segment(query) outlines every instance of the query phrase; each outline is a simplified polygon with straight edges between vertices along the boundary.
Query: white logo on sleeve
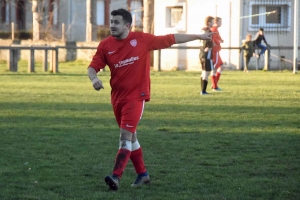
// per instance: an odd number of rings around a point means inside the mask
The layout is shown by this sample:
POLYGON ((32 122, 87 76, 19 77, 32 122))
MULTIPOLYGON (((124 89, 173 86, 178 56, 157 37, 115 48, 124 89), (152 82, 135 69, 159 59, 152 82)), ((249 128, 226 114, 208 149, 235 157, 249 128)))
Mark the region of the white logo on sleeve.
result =
POLYGON ((130 41, 130 43, 134 48, 137 44, 137 41, 138 40, 134 39, 130 41))
POLYGON ((109 51, 108 54, 112 54, 116 51, 109 51))
POLYGON ((126 123, 126 127, 130 127, 128 128, 135 127, 127 124, 126 123))

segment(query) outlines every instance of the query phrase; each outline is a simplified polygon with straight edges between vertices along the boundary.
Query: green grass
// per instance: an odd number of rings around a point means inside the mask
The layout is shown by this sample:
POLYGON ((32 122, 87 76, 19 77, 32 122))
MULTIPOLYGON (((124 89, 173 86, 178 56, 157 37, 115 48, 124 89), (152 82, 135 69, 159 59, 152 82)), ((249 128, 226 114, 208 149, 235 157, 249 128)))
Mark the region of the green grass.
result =
POLYGON ((23 199, 57 199, 61 200, 82 199, 121 199, 136 200, 140 199, 151 200, 171 199, 204 200, 250 200, 254 199, 267 200, 300 199, 300 76, 289 71, 279 72, 252 71, 248 74, 238 71, 225 71, 221 77, 220 86, 224 91, 205 96, 199 96, 199 72, 151 72, 152 82, 152 99, 146 105, 143 117, 138 128, 138 137, 143 148, 146 165, 151 178, 151 185, 133 190, 130 185, 136 177, 132 163, 128 164, 121 181, 121 186, 118 192, 109 192, 103 180, 104 176, 111 173, 118 146, 119 131, 114 118, 110 102, 109 71, 101 73, 105 89, 99 92, 94 91, 86 75, 86 68, 89 62, 80 61, 69 63, 60 63, 60 74, 53 74, 41 71, 41 63, 36 64, 36 73, 27 74, 27 62, 21 61, 18 73, 7 72, 5 62, 0 62, 0 200, 23 199))

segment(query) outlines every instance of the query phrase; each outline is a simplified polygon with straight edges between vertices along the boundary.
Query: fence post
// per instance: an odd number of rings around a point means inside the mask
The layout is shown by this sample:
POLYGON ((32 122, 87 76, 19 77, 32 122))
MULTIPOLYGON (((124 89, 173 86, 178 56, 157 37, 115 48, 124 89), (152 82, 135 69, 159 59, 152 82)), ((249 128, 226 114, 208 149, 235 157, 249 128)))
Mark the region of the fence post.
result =
POLYGON ((11 25, 11 32, 12 42, 14 39, 14 22, 12 22, 11 25))
POLYGON ((17 72, 18 70, 18 50, 13 48, 14 47, 9 47, 8 54, 7 60, 8 58, 7 64, 8 70, 13 72, 17 72))
POLYGON ((34 64, 35 66, 34 59, 34 49, 31 45, 28 59, 28 71, 29 73, 34 72, 34 64))
POLYGON ((54 73, 58 73, 59 72, 58 69, 58 48, 56 47, 54 51, 55 53, 55 64, 54 69, 55 69, 54 73))
POLYGON ((264 70, 265 70, 269 71, 270 69, 270 48, 268 45, 266 52, 265 50, 265 54, 264 57, 265 55, 264 62, 264 70))
POLYGON ((161 51, 159 48, 158 53, 158 71, 161 71, 161 51))
POLYGON ((51 49, 50 52, 50 62, 49 71, 52 72, 53 72, 53 49, 51 49))
POLYGON ((50 69, 53 73, 57 73, 58 71, 58 48, 56 47, 57 48, 53 48, 51 51, 50 67, 52 69, 50 69))
POLYGON ((61 32, 62 36, 62 42, 65 42, 65 25, 66 24, 62 23, 62 34, 61 32))
POLYGON ((43 59, 43 70, 45 73, 48 69, 48 49, 46 46, 43 59))
POLYGON ((7 69, 10 71, 14 71, 14 52, 12 48, 11 47, 8 49, 7 60, 7 69))

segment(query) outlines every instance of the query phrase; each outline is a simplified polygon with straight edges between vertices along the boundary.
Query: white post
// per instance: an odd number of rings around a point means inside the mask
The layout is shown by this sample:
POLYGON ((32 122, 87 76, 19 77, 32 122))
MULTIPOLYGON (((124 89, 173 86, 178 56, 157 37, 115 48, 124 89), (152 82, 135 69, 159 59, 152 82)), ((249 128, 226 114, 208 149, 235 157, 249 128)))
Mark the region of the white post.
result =
POLYGON ((299 10, 299 0, 294 0, 294 39, 293 60, 293 73, 298 73, 298 45, 299 47, 298 40, 298 20, 299 14, 298 16, 299 10))
POLYGON ((66 24, 62 23, 62 31, 61 29, 62 35, 62 42, 65 42, 65 25, 66 24))
POLYGON ((12 37, 11 35, 12 38, 12 42, 14 39, 14 22, 12 22, 11 25, 11 31, 12 37))
POLYGON ((91 42, 91 24, 90 26, 91 22, 91 0, 87 0, 86 3, 86 42, 91 42))

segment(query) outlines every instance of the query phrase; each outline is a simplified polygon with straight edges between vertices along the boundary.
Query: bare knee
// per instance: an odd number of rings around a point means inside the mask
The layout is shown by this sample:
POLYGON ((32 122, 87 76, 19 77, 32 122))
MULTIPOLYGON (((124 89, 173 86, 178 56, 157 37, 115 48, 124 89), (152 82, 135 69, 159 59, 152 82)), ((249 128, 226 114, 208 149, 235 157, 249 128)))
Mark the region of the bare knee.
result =
POLYGON ((132 141, 133 137, 134 134, 131 132, 127 130, 121 128, 120 131, 120 140, 127 140, 132 141))
POLYGON ((133 143, 137 141, 137 133, 134 133, 132 136, 132 141, 131 139, 132 143, 133 143))

